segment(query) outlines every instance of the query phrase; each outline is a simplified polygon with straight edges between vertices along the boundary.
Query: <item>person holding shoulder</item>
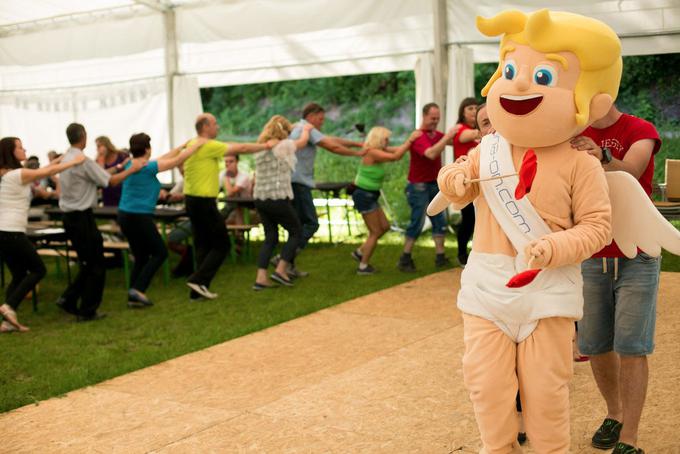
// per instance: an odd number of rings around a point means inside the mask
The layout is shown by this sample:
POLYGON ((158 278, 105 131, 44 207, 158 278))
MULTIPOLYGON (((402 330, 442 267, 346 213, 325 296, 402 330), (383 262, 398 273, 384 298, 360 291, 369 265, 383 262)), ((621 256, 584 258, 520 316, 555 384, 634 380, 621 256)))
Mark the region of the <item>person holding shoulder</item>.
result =
POLYGON ((15 137, 5 137, 0 140, 0 214, 0 256, 11 272, 12 280, 5 291, 5 302, 0 307, 0 315, 4 319, 0 325, 0 332, 27 331, 29 329, 18 321, 16 311, 25 297, 45 275, 45 266, 26 234, 31 188, 33 182, 52 176, 66 169, 83 163, 85 156, 81 155, 66 163, 62 163, 60 158, 55 159, 46 167, 34 169, 22 168, 22 162, 26 160, 26 153, 20 139, 15 137))
MULTIPOLYGON (((293 203, 303 228, 302 237, 299 248, 303 250, 319 228, 318 218, 312 195, 312 191, 316 183, 314 179, 315 162, 317 150, 317 146, 337 155, 352 157, 363 157, 363 150, 355 150, 351 148, 362 148, 362 143, 334 136, 325 135, 322 131, 325 120, 325 109, 317 103, 311 102, 303 107, 301 119, 293 128, 289 138, 297 141, 306 125, 310 124, 314 127, 310 130, 308 141, 296 156, 298 161, 292 176, 292 185, 294 196, 293 203)), ((291 277, 305 277, 308 273, 299 269, 292 263, 287 272, 291 277)))
MULTIPOLYGON (((57 306, 66 312, 77 316, 77 320, 84 322, 102 319, 106 315, 96 312, 102 301, 105 282, 106 269, 104 258, 103 239, 96 222, 93 211, 98 202, 97 191, 99 187, 115 186, 123 182, 127 177, 140 169, 138 162, 113 176, 91 160, 86 158, 82 165, 68 169, 61 174, 61 194, 58 207, 63 211, 63 222, 65 233, 77 254, 79 265, 79 271, 75 280, 71 282, 57 302, 57 306)), ((71 146, 63 156, 63 162, 69 162, 80 157, 87 145, 87 134, 83 125, 71 122, 65 131, 71 146)))
POLYGON ((414 131, 404 143, 398 147, 388 147, 391 130, 379 126, 371 129, 367 136, 364 147, 366 153, 362 159, 354 183, 356 187, 352 194, 355 208, 361 213, 368 230, 368 236, 362 245, 350 255, 360 263, 357 270, 357 275, 369 275, 376 272, 375 268, 368 263, 377 245, 378 240, 390 229, 389 223, 378 201, 385 175, 384 163, 400 160, 409 149, 415 140, 423 133, 419 130, 414 131))
MULTIPOLYGON (((209 286, 229 251, 228 233, 223 219, 217 207, 217 198, 220 188, 219 181, 220 165, 226 154, 245 153, 252 153, 269 149, 275 145, 276 141, 264 143, 227 143, 215 140, 220 129, 215 117, 209 113, 203 113, 197 117, 195 126, 198 136, 208 140, 184 163, 184 190, 186 211, 191 222, 196 254, 196 271, 188 278, 187 285, 191 290, 190 299, 195 301, 201 298, 214 299, 219 295, 209 290, 209 286)), ((190 141, 189 146, 194 145, 190 141)))
POLYGON ((259 291, 271 287, 272 283, 267 276, 267 269, 279 236, 278 228, 280 224, 288 233, 288 240, 282 249, 274 272, 270 275, 271 280, 285 286, 292 286, 293 284, 287 271, 292 263, 303 240, 303 226, 293 204, 294 192, 290 178, 297 162, 297 152, 305 149, 310 137, 310 131, 315 127, 311 124, 305 124, 296 140, 289 139, 294 126, 282 115, 275 115, 266 123, 258 140, 259 143, 268 143, 273 140, 279 141, 276 145, 256 154, 255 159, 256 171, 254 192, 255 206, 264 227, 265 239, 259 253, 256 279, 252 290, 259 291))
MULTIPOLYGON (((472 97, 464 98, 459 107, 457 124, 460 128, 453 139, 454 159, 457 159, 463 156, 467 156, 468 152, 477 146, 482 136, 476 124, 476 115, 478 106, 477 100, 472 97)), ((473 204, 469 204, 461 209, 461 222, 456 229, 456 233, 458 245, 458 258, 459 264, 463 267, 467 264, 468 254, 467 246, 473 234, 475 221, 475 213, 473 204)))
MULTIPOLYGON (((437 130, 441 115, 440 109, 436 103, 429 103, 422 107, 422 118, 419 130, 423 132, 414 142, 410 149, 410 157, 408 177, 408 182, 405 189, 408 203, 411 209, 411 215, 409 224, 406 230, 403 251, 397 265, 398 269, 403 272, 416 272, 416 267, 412 257, 412 251, 416 241, 422 232, 424 226, 427 206, 434 198, 438 192, 437 176, 441 166, 441 155, 447 145, 452 145, 453 139, 459 128, 458 124, 451 128, 445 134, 437 130)), ((432 227, 432 237, 435 244, 435 266, 439 268, 447 266, 451 263, 445 255, 446 218, 442 212, 434 216, 429 216, 432 227)))
MULTIPOLYGON (((125 163, 130 159, 127 153, 116 148, 107 136, 100 136, 95 139, 97 153, 96 162, 109 173, 113 175, 123 170, 125 163)), ((122 186, 116 186, 106 187, 102 189, 102 201, 104 206, 118 206, 121 196, 122 186)))
POLYGON ((154 275, 166 259, 168 254, 166 247, 156 227, 153 215, 159 196, 161 185, 157 178, 157 174, 176 167, 182 163, 208 140, 200 137, 187 148, 184 144, 161 156, 156 160, 150 160, 152 150, 149 136, 144 133, 132 135, 129 142, 132 161, 125 164, 126 168, 134 164, 141 167, 140 171, 126 179, 123 185, 118 214, 118 222, 124 235, 128 240, 135 261, 131 276, 131 285, 128 291, 128 308, 141 308, 153 305, 145 293, 154 275))

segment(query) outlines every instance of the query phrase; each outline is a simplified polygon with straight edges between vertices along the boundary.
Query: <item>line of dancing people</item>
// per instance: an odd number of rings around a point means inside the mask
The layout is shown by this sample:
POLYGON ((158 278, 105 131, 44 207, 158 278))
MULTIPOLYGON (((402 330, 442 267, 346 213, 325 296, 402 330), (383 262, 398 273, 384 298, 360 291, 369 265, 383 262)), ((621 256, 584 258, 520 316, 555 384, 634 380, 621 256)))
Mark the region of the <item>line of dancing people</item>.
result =
MULTIPOLYGON (((210 113, 199 115, 195 124, 197 136, 156 159, 151 159, 151 138, 144 133, 134 134, 129 140, 129 154, 116 150, 107 137, 96 137, 97 157, 95 161, 84 156, 88 136, 83 125, 74 122, 65 129, 70 148, 44 168, 26 168, 21 164, 27 160, 20 138, 6 137, 0 144, 0 209, 4 213, 0 225, 0 253, 12 275, 0 312, 3 332, 28 329, 17 320, 16 310, 23 299, 45 275, 45 266, 26 235, 31 186, 35 182, 59 174, 59 201, 65 233, 78 257, 79 272, 57 301, 57 305, 80 321, 99 320, 107 315, 98 311, 102 301, 106 275, 103 240, 93 212, 98 203, 98 189, 103 187, 106 204, 118 206, 118 223, 130 246, 134 261, 127 297, 129 308, 141 308, 154 305, 146 293, 153 277, 167 258, 167 249, 155 225, 153 213, 161 193, 158 173, 183 165, 182 193, 192 233, 196 267, 187 279, 191 300, 217 298, 210 285, 230 249, 224 216, 218 209, 221 161, 227 158, 235 168, 239 153, 255 153, 255 184, 253 192, 255 207, 264 227, 265 239, 258 255, 257 268, 253 289, 259 291, 278 285, 293 286, 293 279, 308 274, 295 267, 295 259, 320 227, 312 196, 317 146, 339 155, 362 158, 355 183, 354 202, 366 222, 369 237, 352 255, 358 262, 357 275, 373 274, 376 270, 369 262, 379 239, 390 227, 378 201, 385 172, 383 163, 400 159, 410 150, 411 161, 406 192, 412 214, 398 268, 406 272, 416 271, 410 252, 423 227, 426 206, 437 191, 436 179, 445 145, 474 140, 463 138, 464 127, 458 125, 445 134, 436 131, 440 110, 434 103, 424 106, 422 125, 399 147, 388 147, 390 131, 382 127, 372 128, 364 143, 326 135, 321 132, 325 119, 325 111, 319 104, 311 103, 304 107, 300 121, 294 125, 283 116, 276 115, 268 121, 256 143, 227 143, 216 140, 220 126, 210 113), (279 225, 289 233, 279 255, 273 256, 279 240, 279 225), (273 274, 267 272, 270 261, 276 265, 273 274)), ((431 218, 436 249, 435 263, 439 267, 450 264, 444 253, 445 220, 442 215, 431 218)), ((236 193, 242 188, 223 174, 226 187, 236 193)))

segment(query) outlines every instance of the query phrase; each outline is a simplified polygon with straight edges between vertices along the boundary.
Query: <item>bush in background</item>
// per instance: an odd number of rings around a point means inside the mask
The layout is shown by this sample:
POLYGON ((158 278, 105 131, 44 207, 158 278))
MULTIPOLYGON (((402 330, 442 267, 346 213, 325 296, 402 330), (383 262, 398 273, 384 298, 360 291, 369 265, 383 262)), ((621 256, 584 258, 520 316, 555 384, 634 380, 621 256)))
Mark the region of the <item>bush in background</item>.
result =
MULTIPOLYGON (((299 119, 303 105, 313 100, 325 107, 327 111, 324 133, 360 141, 363 137, 354 125, 363 124, 366 132, 375 125, 386 126, 393 131, 392 144, 401 143, 415 126, 415 82, 413 72, 401 72, 281 82, 201 89, 201 93, 204 109, 216 115, 221 127, 220 140, 254 141, 267 120, 274 114, 283 114, 294 122, 299 119)), ((655 124, 662 137, 663 145, 655 160, 655 181, 664 182, 664 162, 666 158, 680 159, 680 104, 677 100, 680 89, 680 54, 624 57, 624 70, 617 104, 621 110, 648 120, 655 124)), ((384 192, 391 209, 388 215, 395 217, 400 226, 408 223, 409 211, 404 194, 408 164, 408 156, 399 162, 388 164, 384 192)), ((347 158, 323 151, 317 154, 315 174, 317 181, 351 181, 354 177, 358 163, 357 159, 347 158)), ((475 91, 481 103, 480 91, 496 69, 496 63, 475 65, 475 91)), ((252 169, 252 158, 246 156, 242 159, 243 165, 252 169)))

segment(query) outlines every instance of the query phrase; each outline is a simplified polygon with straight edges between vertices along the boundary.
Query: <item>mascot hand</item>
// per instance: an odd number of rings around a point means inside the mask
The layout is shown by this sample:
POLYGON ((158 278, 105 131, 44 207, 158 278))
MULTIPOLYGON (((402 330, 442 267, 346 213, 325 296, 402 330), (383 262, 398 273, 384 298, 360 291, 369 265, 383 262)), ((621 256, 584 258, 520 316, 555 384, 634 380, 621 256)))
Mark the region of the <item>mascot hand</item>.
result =
POLYGON ((465 169, 458 164, 449 164, 441 169, 437 179, 437 182, 441 192, 448 197, 459 197, 464 196, 471 183, 464 183, 467 177, 465 169))
POLYGON ((551 259, 553 251, 552 250, 552 246, 550 242, 544 239, 537 239, 539 240, 534 240, 527 245, 524 252, 529 264, 529 268, 546 268, 551 259))
POLYGON ((465 183, 466 177, 464 173, 457 173, 454 177, 453 181, 455 193, 458 197, 464 196, 468 188, 470 187, 470 183, 465 183))

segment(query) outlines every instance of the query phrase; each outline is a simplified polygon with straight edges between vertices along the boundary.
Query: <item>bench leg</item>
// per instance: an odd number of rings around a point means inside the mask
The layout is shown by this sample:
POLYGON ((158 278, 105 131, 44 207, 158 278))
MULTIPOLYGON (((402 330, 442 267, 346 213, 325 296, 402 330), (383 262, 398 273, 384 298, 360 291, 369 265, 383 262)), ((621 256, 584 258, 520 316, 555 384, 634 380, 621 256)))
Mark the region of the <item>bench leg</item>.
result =
POLYGON ((66 247, 65 262, 66 263, 67 277, 68 285, 72 284, 71 283, 70 261, 69 258, 69 249, 70 248, 66 247))
POLYGON ((38 285, 34 286, 32 291, 32 295, 33 313, 38 312, 38 288, 37 286, 38 285))
POLYGON ((131 282, 130 281, 129 257, 129 253, 127 250, 123 250, 122 252, 123 260, 124 272, 125 278, 126 290, 130 289, 131 282))
MULTIPOLYGON (((163 266, 163 277, 164 285, 168 287, 170 280, 170 274, 169 253, 168 258, 164 261, 163 266)), ((166 231, 167 223, 163 221, 162 226, 161 234, 164 245, 167 245, 167 235, 166 231)))
POLYGON ((332 235, 331 214, 331 209, 329 201, 329 199, 326 199, 326 207, 328 226, 328 231, 329 243, 333 243, 332 239, 332 235))
POLYGON ((352 235, 351 231, 350 216, 348 205, 349 204, 345 204, 344 206, 346 223, 348 231, 348 236, 351 237, 352 235))

